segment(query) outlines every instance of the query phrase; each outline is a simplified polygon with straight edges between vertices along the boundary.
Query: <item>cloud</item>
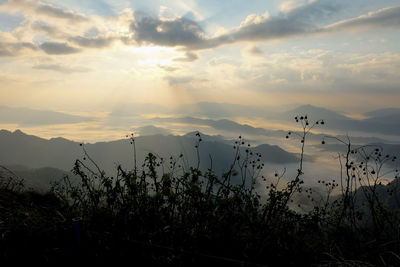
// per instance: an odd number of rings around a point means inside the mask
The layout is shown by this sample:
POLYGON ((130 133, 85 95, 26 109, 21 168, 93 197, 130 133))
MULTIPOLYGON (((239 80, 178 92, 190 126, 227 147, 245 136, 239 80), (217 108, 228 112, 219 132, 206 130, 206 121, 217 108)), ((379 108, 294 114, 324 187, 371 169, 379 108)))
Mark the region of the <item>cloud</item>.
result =
POLYGON ((73 42, 78 45, 82 47, 93 48, 102 48, 110 46, 116 39, 112 37, 87 37, 77 36, 75 37, 71 37, 70 36, 69 41, 73 42))
POLYGON ((164 71, 171 72, 178 70, 179 68, 171 66, 162 65, 158 65, 158 67, 164 70, 164 71))
POLYGON ((131 25, 131 29, 134 34, 134 39, 138 44, 147 43, 166 46, 182 46, 192 50, 212 48, 241 41, 261 41, 291 37, 301 34, 316 32, 318 28, 315 24, 319 20, 330 16, 338 10, 338 7, 330 1, 314 1, 305 5, 294 7, 284 14, 283 12, 276 16, 270 16, 267 12, 261 16, 254 14, 249 15, 241 24, 239 27, 227 33, 214 38, 208 38, 199 25, 194 21, 184 18, 179 18, 163 20, 140 13, 135 13, 135 20, 131 25))
POLYGON ((35 21, 35 22, 31 24, 31 28, 36 31, 41 31, 46 33, 50 35, 53 35, 57 33, 57 29, 53 26, 47 24, 47 23, 39 21, 35 21))
POLYGON ((337 31, 358 30, 363 29, 386 28, 396 28, 400 27, 400 7, 393 7, 389 8, 386 8, 360 16, 359 17, 342 21, 329 25, 323 28, 323 30, 328 32, 337 31))
POLYGON ((400 24, 400 7, 385 8, 356 18, 345 20, 326 26, 319 26, 325 20, 340 10, 340 7, 331 1, 314 1, 307 4, 294 7, 286 8, 286 12, 283 12, 276 16, 265 18, 254 17, 249 21, 248 17, 242 26, 224 35, 208 40, 208 47, 215 47, 225 44, 243 41, 264 41, 281 39, 295 37, 301 35, 315 35, 323 33, 330 33, 349 30, 360 30, 365 29, 367 30, 379 28, 399 28, 400 24))
POLYGON ((244 27, 253 24, 257 24, 262 23, 269 19, 270 17, 269 12, 265 12, 264 14, 260 16, 261 15, 252 14, 248 15, 244 21, 240 24, 240 27, 244 27))
POLYGON ((201 45, 205 40, 205 34, 199 25, 195 22, 186 18, 178 18, 170 20, 163 20, 149 16, 145 14, 135 12, 135 21, 131 22, 130 28, 133 33, 133 39, 139 44, 150 44, 174 47, 174 46, 195 47, 201 47, 201 45))
POLYGON ((267 12, 262 15, 250 14, 246 18, 239 26, 221 35, 211 38, 207 36, 198 23, 188 19, 179 17, 171 19, 166 19, 156 18, 140 13, 135 13, 135 19, 130 28, 133 33, 133 39, 139 44, 149 44, 174 47, 184 47, 192 51, 197 50, 214 48, 223 45, 249 41, 263 41, 278 40, 300 36, 306 36, 317 35, 323 33, 331 33, 346 30, 351 30, 370 29, 392 27, 398 28, 400 25, 400 7, 387 8, 355 18, 341 21, 328 25, 324 25, 327 21, 331 21, 333 16, 343 8, 333 1, 321 0, 322 1, 315 0, 304 4, 300 4, 293 2, 287 2, 281 5, 281 11, 278 15, 272 16, 267 12))
POLYGON ((27 42, 0 42, 0 57, 10 57, 19 55, 22 51, 27 50, 36 50, 37 48, 34 44, 27 42))
POLYGON ((43 70, 50 70, 63 73, 76 73, 89 72, 90 70, 89 68, 81 67, 69 67, 61 65, 55 64, 41 64, 33 66, 34 69, 43 70))
POLYGON ((260 56, 264 55, 264 53, 260 48, 256 46, 252 46, 251 48, 246 51, 251 55, 256 56, 260 56))
POLYGON ((165 80, 167 80, 170 86, 178 85, 183 84, 189 83, 189 82, 193 81, 193 78, 186 76, 174 77, 176 76, 167 76, 166 75, 165 80))
POLYGON ((78 123, 86 121, 92 121, 93 119, 88 117, 84 117, 58 112, 47 110, 38 110, 26 108, 13 108, 5 106, 0 106, 0 123, 4 123, 6 124, 11 123, 15 123, 21 125, 31 126, 40 125, 63 124, 78 123))
MULTIPOLYGON (((26 15, 26 21, 15 34, 21 40, 28 41, 32 40, 32 28, 36 33, 44 33, 44 37, 52 39, 39 47, 48 54, 69 54, 76 53, 86 48, 105 48, 109 47, 118 40, 127 45, 153 45, 182 48, 186 52, 184 57, 176 57, 172 61, 181 62, 192 62, 198 59, 198 55, 193 52, 197 50, 210 49, 225 45, 241 42, 263 42, 298 37, 303 37, 347 31, 355 31, 382 28, 400 28, 400 7, 386 8, 357 17, 333 23, 334 17, 342 8, 336 1, 320 0, 309 1, 301 4, 291 1, 282 3, 279 14, 273 16, 266 12, 260 15, 254 14, 248 15, 238 27, 228 30, 217 36, 211 37, 205 33, 199 23, 187 17, 166 16, 162 8, 159 18, 130 10, 114 18, 108 18, 97 16, 86 16, 77 12, 39 1, 29 0, 11 0, 0 5, 0 10, 9 13, 20 13, 26 15), (87 35, 87 30, 91 27, 96 27, 95 35, 87 35), (121 25, 129 27, 129 33, 121 31, 121 25), (75 27, 73 23, 86 22, 75 27), (66 22, 73 26, 65 27, 66 22)), ((2 45, 0 49, 0 56, 10 56, 17 55, 20 49, 2 45)), ((255 46, 248 52, 252 55, 262 55, 261 50, 255 46)))
POLYGON ((72 47, 65 43, 51 42, 46 42, 42 44, 41 43, 40 48, 46 53, 52 55, 60 55, 71 54, 79 52, 80 50, 76 48, 72 47))
POLYGON ((318 31, 317 23, 333 14, 339 10, 339 7, 330 1, 314 1, 314 2, 294 8, 285 13, 281 13, 276 16, 264 17, 261 19, 254 19, 229 33, 216 38, 213 41, 214 46, 242 41, 262 41, 280 39, 301 35, 314 33, 318 31))
POLYGON ((283 2, 280 6, 280 11, 286 13, 292 11, 294 9, 299 7, 303 5, 303 3, 292 1, 285 1, 287 2, 283 2))
POLYGON ((137 129, 138 132, 140 136, 144 136, 161 135, 166 135, 164 136, 171 134, 171 131, 167 129, 151 125, 147 125, 137 129))
POLYGON ((240 66, 241 64, 241 62, 235 59, 228 57, 214 57, 216 58, 212 58, 208 63, 208 65, 212 66, 216 66, 224 64, 234 66, 240 66))
POLYGON ((81 15, 69 10, 64 10, 60 8, 55 7, 51 5, 40 3, 35 10, 36 10, 37 13, 45 15, 52 17, 64 19, 67 19, 73 22, 83 22, 88 20, 85 16, 81 15))
POLYGON ((31 24, 31 28, 36 32, 40 32, 44 33, 53 38, 64 38, 68 35, 62 31, 58 28, 54 26, 50 25, 45 22, 41 21, 36 21, 31 24))
POLYGON ((68 20, 73 23, 78 22, 85 22, 89 20, 87 17, 74 11, 70 10, 66 10, 60 7, 57 7, 53 5, 39 1, 29 0, 9 0, 1 5, 1 9, 4 10, 14 12, 28 11, 32 12, 36 14, 54 18, 68 20))
POLYGON ((194 53, 190 52, 186 52, 185 55, 185 57, 178 57, 173 59, 173 61, 182 62, 192 62, 198 59, 198 56, 194 53))
POLYGON ((145 103, 136 102, 132 103, 128 103, 128 104, 123 103, 119 103, 113 107, 111 112, 109 115, 110 121, 114 121, 116 117, 124 117, 139 116, 145 114, 150 114, 157 113, 166 114, 170 112, 169 108, 157 104, 149 103, 145 103))

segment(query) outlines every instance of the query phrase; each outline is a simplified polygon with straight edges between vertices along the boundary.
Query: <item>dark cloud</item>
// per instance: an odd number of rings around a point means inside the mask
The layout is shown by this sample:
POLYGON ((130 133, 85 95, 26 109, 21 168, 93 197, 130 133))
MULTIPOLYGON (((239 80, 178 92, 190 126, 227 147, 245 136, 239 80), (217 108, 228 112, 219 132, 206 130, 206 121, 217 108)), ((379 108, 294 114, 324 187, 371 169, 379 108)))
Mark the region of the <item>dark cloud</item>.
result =
POLYGON ((89 37, 75 36, 77 37, 73 37, 69 38, 70 41, 82 47, 95 48, 102 48, 110 46, 115 40, 115 38, 109 37, 89 37))
POLYGON ((37 48, 34 44, 26 42, 17 43, 9 42, 0 42, 0 57, 8 57, 15 56, 19 55, 22 51, 26 49, 31 50, 36 50, 37 48))
POLYGON ((35 10, 38 14, 41 14, 49 16, 58 18, 67 19, 73 22, 83 22, 89 20, 84 16, 71 11, 62 9, 51 5, 41 3, 35 10))
POLYGON ((175 47, 173 46, 196 47, 201 47, 204 42, 206 41, 204 32, 199 25, 195 22, 186 18, 178 18, 174 20, 163 20, 146 15, 142 13, 135 13, 135 21, 131 23, 130 28, 134 34, 133 38, 137 43, 142 44, 150 43, 151 44, 175 47))
POLYGON ((185 55, 185 57, 178 57, 173 59, 173 61, 182 62, 192 62, 198 59, 198 56, 194 53, 190 52, 186 52, 185 55))
POLYGON ((48 54, 55 55, 71 54, 79 52, 80 50, 76 48, 72 47, 65 43, 51 42, 46 42, 42 44, 41 43, 40 47, 44 52, 48 54))
POLYGON ((34 69, 43 70, 50 70, 63 73, 76 73, 89 72, 90 70, 89 68, 81 67, 69 67, 56 64, 41 64, 33 66, 34 69))

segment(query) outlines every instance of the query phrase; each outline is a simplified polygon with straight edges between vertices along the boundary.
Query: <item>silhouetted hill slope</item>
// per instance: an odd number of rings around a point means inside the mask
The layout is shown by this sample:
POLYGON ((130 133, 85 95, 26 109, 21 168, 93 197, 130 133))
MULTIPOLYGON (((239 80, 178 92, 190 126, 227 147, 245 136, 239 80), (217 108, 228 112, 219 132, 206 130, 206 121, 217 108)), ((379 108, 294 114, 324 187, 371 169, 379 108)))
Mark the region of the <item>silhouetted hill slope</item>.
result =
POLYGON ((78 181, 76 176, 74 176, 71 172, 67 172, 59 169, 50 167, 38 168, 29 168, 25 166, 21 165, 13 165, 9 166, 4 166, 13 173, 11 174, 5 170, 0 167, 0 177, 7 178, 13 176, 12 174, 14 174, 18 176, 18 178, 23 179, 25 189, 32 189, 46 192, 50 189, 51 183, 60 181, 63 177, 68 176, 70 177, 71 181, 78 181))

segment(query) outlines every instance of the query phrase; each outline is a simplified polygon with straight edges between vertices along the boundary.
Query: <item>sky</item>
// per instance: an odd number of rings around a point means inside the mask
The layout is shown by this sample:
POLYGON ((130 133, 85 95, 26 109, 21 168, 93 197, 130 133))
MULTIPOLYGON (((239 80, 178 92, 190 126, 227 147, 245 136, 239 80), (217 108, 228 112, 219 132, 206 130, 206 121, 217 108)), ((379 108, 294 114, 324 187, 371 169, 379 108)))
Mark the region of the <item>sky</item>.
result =
MULTIPOLYGON (((311 104, 355 115, 374 109, 397 107, 400 99, 400 0, 306 0, 288 1, 234 0, 226 1, 204 0, 167 1, 107 0, 46 0, 0 0, 0 106, 47 110, 88 117, 102 118, 102 123, 92 124, 90 134, 107 139, 110 134, 101 134, 125 123, 121 111, 133 106, 139 119, 163 115, 163 108, 179 110, 186 106, 200 102, 220 103, 286 109, 303 104, 311 104)), ((35 128, 36 133, 59 134, 73 130, 75 138, 82 130, 82 126, 67 128, 55 125, 50 128, 35 128)), ((3 128, 17 128, 17 124, 11 123, 0 125, 3 128)))

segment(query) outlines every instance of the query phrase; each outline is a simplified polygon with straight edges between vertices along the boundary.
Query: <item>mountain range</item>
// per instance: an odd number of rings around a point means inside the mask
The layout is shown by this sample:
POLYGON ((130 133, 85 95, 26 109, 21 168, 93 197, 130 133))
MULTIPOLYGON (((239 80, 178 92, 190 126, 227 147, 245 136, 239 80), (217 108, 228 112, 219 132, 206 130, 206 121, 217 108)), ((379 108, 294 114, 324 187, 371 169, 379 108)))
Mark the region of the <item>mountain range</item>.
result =
MULTIPOLYGON (((0 165, 7 166, 25 166, 14 168, 14 172, 19 172, 21 176, 36 177, 31 170, 26 173, 27 169, 50 168, 59 169, 65 174, 71 170, 76 159, 83 159, 85 156, 80 143, 61 138, 44 139, 36 136, 26 134, 19 130, 12 132, 5 130, 0 130, 0 165)), ((136 148, 137 163, 142 164, 147 154, 152 153, 165 159, 166 167, 171 157, 184 167, 197 166, 197 151, 195 147, 198 141, 197 131, 182 136, 162 135, 140 136, 134 139, 136 148), (180 153, 183 157, 179 158, 180 153)), ((118 165, 131 170, 134 166, 134 150, 129 138, 114 141, 83 144, 84 148, 93 160, 107 173, 111 175, 115 173, 118 165)), ((234 145, 220 136, 212 136, 200 134, 202 139, 199 146, 200 164, 200 169, 205 170, 211 167, 217 174, 228 170, 235 157, 234 145)), ((277 146, 265 144, 249 148, 246 143, 241 150, 241 154, 246 149, 251 149, 254 154, 260 153, 262 162, 278 163, 283 164, 296 162, 298 159, 297 155, 288 152, 277 146)), ((51 174, 50 169, 41 169, 41 172, 46 171, 51 174)))

